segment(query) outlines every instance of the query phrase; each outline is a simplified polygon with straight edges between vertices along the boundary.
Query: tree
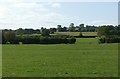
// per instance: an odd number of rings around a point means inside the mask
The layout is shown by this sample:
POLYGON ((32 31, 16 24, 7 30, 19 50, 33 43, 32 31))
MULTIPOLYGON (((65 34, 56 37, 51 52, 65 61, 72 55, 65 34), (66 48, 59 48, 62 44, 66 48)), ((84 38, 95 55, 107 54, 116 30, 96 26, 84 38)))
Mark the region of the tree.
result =
POLYGON ((41 27, 40 32, 41 34, 45 28, 41 27))
POLYGON ((41 34, 43 35, 41 36, 50 36, 50 30, 46 29, 44 29, 41 34))
POLYGON ((16 34, 14 32, 10 31, 6 32, 4 34, 4 39, 8 42, 13 43, 16 37, 16 34))
POLYGON ((16 30, 16 34, 20 35, 24 34, 24 30, 21 28, 20 28, 16 30))
POLYGON ((79 27, 79 31, 82 32, 85 30, 84 25, 85 24, 80 24, 79 27))
POLYGON ((69 27, 69 31, 72 32, 76 31, 75 30, 74 23, 70 23, 69 27))
POLYGON ((24 34, 34 34, 34 30, 32 29, 25 29, 24 32, 24 34))
POLYGON ((84 27, 84 24, 80 24, 79 27, 84 27))
POLYGON ((67 27, 64 26, 63 29, 64 33, 65 32, 67 31, 67 27))
POLYGON ((107 26, 101 26, 103 27, 98 27, 97 32, 97 33, 99 37, 103 36, 107 37, 109 34, 109 30, 107 26))
POLYGON ((62 26, 61 25, 57 25, 57 32, 60 32, 62 28, 62 26))
POLYGON ((40 34, 40 30, 38 29, 36 29, 35 32, 35 34, 40 34))
POLYGON ((55 31, 56 33, 56 28, 50 28, 50 34, 54 34, 55 31))

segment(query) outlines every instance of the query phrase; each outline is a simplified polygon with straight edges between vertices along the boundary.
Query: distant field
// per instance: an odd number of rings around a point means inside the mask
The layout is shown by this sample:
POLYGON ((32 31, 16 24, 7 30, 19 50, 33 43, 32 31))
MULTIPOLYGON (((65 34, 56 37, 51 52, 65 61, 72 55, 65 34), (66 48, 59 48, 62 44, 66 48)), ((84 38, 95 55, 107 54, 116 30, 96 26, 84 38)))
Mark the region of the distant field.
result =
POLYGON ((77 39, 77 40, 76 44, 62 44, 44 45, 34 45, 36 44, 30 45, 22 44, 24 45, 3 45, 3 77, 117 77, 118 65, 118 48, 117 43, 111 44, 98 44, 96 39, 94 38, 83 38, 81 39, 77 39))
MULTIPOLYGON (((65 35, 75 36, 79 36, 79 33, 81 32, 55 32, 55 34, 51 34, 49 35, 54 35, 58 34, 65 35)), ((82 32, 83 36, 97 36, 97 32, 82 32)), ((41 36, 41 34, 23 34, 25 35, 21 35, 23 36, 41 36)), ((19 36, 20 36, 20 35, 16 35, 19 36)))
MULTIPOLYGON (((68 35, 75 36, 79 36, 79 33, 81 32, 56 32, 56 34, 68 35)), ((83 36, 97 36, 97 32, 82 32, 83 36)))

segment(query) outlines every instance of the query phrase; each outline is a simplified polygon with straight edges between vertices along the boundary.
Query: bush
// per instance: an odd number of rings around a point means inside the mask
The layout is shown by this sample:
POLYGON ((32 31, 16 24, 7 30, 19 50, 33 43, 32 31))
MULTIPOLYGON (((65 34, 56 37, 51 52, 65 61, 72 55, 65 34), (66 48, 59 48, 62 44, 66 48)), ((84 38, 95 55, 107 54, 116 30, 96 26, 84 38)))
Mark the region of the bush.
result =
POLYGON ((55 36, 50 37, 44 36, 39 37, 37 36, 18 36, 13 40, 11 41, 13 41, 12 44, 19 44, 19 42, 22 42, 24 44, 69 44, 67 43, 72 44, 74 44, 76 42, 76 38, 72 37, 67 38, 66 36, 61 37, 63 36, 57 36, 59 37, 55 36))
POLYGON ((120 43, 120 36, 113 36, 109 37, 100 37, 99 39, 99 43, 120 43))
POLYGON ((40 40, 39 41, 39 37, 32 37, 28 36, 30 37, 24 37, 20 40, 18 41, 21 42, 24 44, 39 44, 40 40))
POLYGON ((76 39, 74 38, 68 38, 68 43, 70 44, 74 44, 76 41, 76 39))

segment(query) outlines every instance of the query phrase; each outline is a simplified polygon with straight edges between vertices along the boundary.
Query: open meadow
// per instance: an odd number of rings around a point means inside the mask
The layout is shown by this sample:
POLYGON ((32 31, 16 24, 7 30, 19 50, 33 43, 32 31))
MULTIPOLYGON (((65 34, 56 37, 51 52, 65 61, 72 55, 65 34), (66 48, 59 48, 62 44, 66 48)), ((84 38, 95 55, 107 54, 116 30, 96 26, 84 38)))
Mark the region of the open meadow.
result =
POLYGON ((4 45, 2 46, 3 52, 2 51, 3 70, 2 75, 3 73, 3 77, 117 77, 118 73, 118 45, 117 43, 105 44, 98 44, 97 39, 95 38, 78 38, 76 43, 74 44, 53 44, 49 45, 35 44, 31 44, 13 45, 4 45))

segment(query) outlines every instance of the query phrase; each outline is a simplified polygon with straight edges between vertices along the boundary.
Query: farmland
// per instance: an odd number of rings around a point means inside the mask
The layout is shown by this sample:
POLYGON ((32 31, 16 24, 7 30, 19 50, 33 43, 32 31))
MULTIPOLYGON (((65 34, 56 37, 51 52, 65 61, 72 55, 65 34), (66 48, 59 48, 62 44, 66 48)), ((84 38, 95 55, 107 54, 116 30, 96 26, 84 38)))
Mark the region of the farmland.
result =
MULTIPOLYGON (((79 33, 81 32, 56 32, 56 34, 66 35, 75 36, 79 36, 79 33)), ((82 32, 83 36, 97 36, 97 32, 82 32)))
POLYGON ((97 38, 78 38, 76 44, 56 44, 48 45, 34 44, 26 45, 28 44, 16 45, 4 45, 2 46, 3 48, 3 72, 2 71, 3 77, 112 77, 116 77, 118 72, 118 48, 117 43, 105 44, 98 44, 97 42, 97 38))
MULTIPOLYGON (((49 34, 52 35, 66 35, 75 36, 79 36, 79 33, 81 32, 55 32, 55 34, 49 34)), ((82 35, 85 36, 97 36, 97 32, 82 32, 82 35)), ((21 35, 23 36, 41 36, 41 34, 23 34, 25 35, 21 35)), ((16 35, 19 36, 20 36, 20 35, 16 35)))

